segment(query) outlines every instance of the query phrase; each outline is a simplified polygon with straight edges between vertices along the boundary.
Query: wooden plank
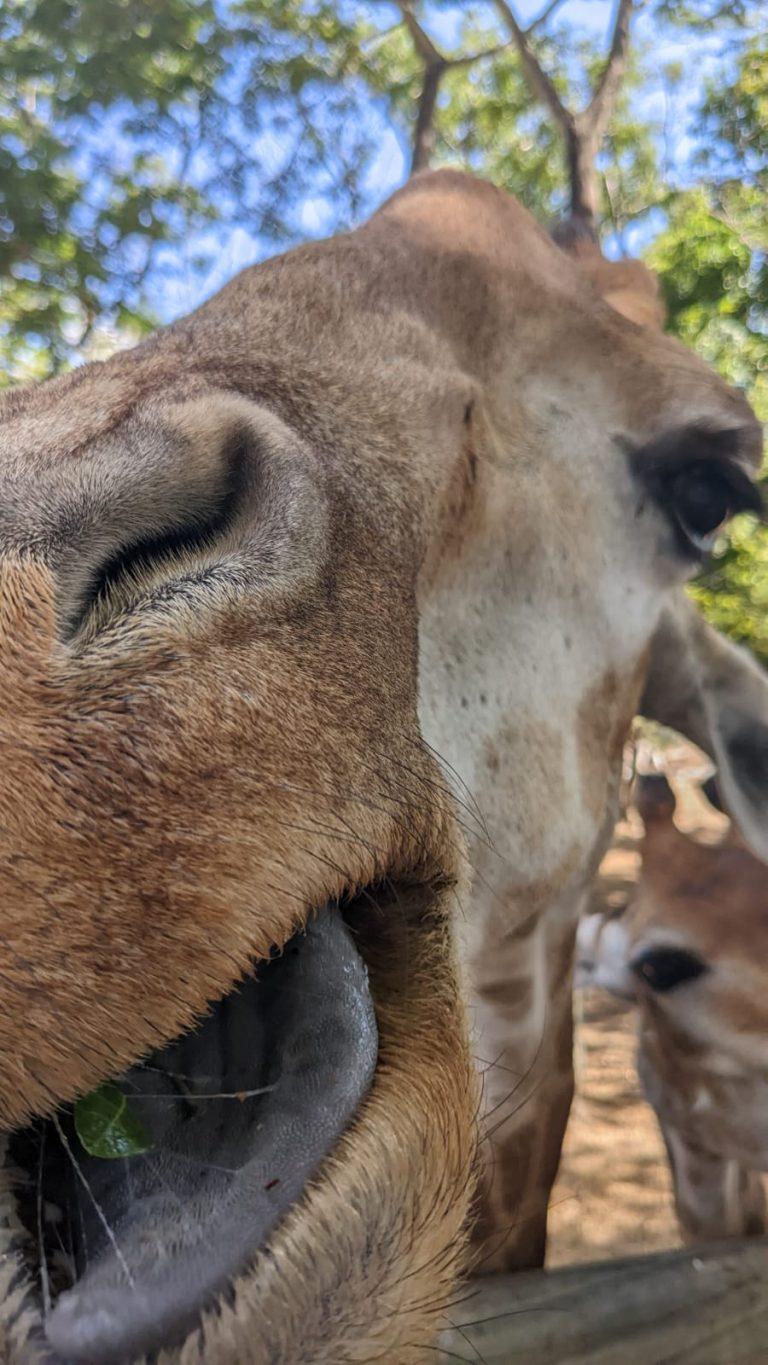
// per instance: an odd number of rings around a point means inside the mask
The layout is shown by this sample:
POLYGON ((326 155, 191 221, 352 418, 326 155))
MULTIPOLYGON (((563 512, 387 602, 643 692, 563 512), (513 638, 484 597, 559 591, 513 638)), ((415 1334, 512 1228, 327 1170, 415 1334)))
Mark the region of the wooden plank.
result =
POLYGON ((655 1365, 768 1365, 768 1238, 722 1244, 704 1250, 666 1253, 557 1270, 489 1277, 469 1282, 448 1314, 452 1327, 441 1336, 438 1360, 444 1365, 460 1360, 478 1365, 655 1365))

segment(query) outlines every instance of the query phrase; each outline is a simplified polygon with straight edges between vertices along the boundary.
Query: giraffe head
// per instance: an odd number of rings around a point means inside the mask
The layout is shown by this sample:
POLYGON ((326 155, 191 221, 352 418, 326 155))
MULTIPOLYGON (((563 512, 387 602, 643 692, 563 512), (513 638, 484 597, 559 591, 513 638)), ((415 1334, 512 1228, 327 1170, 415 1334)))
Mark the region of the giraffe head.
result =
MULTIPOLYGON (((638 779, 637 807, 646 828, 641 848, 642 869, 637 891, 623 919, 626 938, 624 961, 635 983, 635 994, 661 1029, 668 1023, 670 1034, 715 1055, 714 1067, 727 1057, 734 1067, 752 1068, 768 1077, 768 975, 766 960, 768 945, 768 866, 746 847, 739 833, 729 833, 717 844, 706 844, 678 830, 674 822, 676 800, 667 779, 661 774, 638 779)), ((765 1136, 768 1159, 768 1131, 765 1136)))
MULTIPOLYGON (((507 195, 462 175, 419 177, 361 229, 248 270, 203 307, 134 350, 1 400, 0 413, 0 1123, 13 1136, 3 1164, 0 1325, 6 1357, 24 1362, 32 1349, 99 1365, 155 1353, 183 1362, 422 1360, 463 1253, 476 1115, 451 939, 450 912, 471 920, 461 824, 483 834, 462 782, 480 793, 489 821, 508 830, 498 905, 520 905, 533 918, 584 884, 610 831, 623 737, 647 678, 664 701, 653 640, 673 607, 711 534, 731 513, 754 506, 761 433, 745 400, 684 349, 619 315, 507 195), (143 1112, 152 1142, 136 1166, 85 1159, 71 1131, 71 1102, 115 1077, 143 1112), (63 1203, 73 1282, 55 1283, 49 1313, 25 1267, 36 1214, 14 1195, 14 1165, 41 1172, 46 1196, 63 1203), (74 1155, 101 1211, 82 1195, 74 1155)), ((708 722, 726 741, 767 703, 758 679, 708 703, 696 671, 708 722)), ((758 829, 768 776, 734 746, 732 789, 746 785, 758 829)))
MULTIPOLYGON (((768 865, 751 852, 738 829, 731 825, 716 843, 704 842, 679 830, 674 819, 678 802, 665 775, 658 773, 637 778, 634 801, 644 824, 639 882, 627 908, 614 914, 585 914, 579 928, 580 984, 593 984, 651 1007, 660 1019, 669 1019, 671 1032, 682 1031, 694 1042, 729 1052, 734 1058, 768 1070, 768 998, 763 960, 768 938, 768 865)), ((723 808, 717 781, 713 777, 701 791, 720 812, 723 808)))
POLYGON ((752 854, 739 834, 729 831, 716 843, 705 843, 679 830, 674 823, 676 798, 666 778, 661 774, 638 779, 636 802, 645 827, 640 876, 627 910, 615 916, 586 915, 579 929, 580 984, 595 984, 636 1002, 639 1009, 639 1069, 646 1093, 655 1107, 667 1137, 717 1157, 740 1162, 747 1169, 768 1170, 768 867, 752 854))

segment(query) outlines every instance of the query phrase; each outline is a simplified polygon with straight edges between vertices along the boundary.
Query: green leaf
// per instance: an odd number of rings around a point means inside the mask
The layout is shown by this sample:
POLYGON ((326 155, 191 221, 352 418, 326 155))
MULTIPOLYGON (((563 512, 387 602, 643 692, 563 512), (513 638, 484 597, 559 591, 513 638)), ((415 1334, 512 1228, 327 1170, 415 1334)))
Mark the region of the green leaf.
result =
POLYGON ((74 1118, 77 1135, 83 1147, 90 1155, 105 1159, 114 1159, 139 1155, 149 1150, 151 1146, 149 1137, 140 1121, 131 1110, 126 1095, 113 1083, 106 1083, 77 1101, 74 1108, 74 1118))

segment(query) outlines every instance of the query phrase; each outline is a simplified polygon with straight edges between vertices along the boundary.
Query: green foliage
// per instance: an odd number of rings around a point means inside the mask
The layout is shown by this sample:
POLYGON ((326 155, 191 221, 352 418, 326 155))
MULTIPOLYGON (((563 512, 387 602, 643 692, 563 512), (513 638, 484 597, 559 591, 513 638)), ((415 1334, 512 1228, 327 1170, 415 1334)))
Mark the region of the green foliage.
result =
POLYGON ((753 517, 741 517, 730 532, 723 550, 713 561, 711 568, 691 589, 691 594, 713 624, 738 642, 746 644, 764 663, 768 665, 768 530, 758 527, 753 517))
POLYGON ((739 168, 736 183, 757 183, 766 188, 766 169, 768 165, 768 41, 764 32, 749 41, 741 54, 734 79, 709 81, 702 111, 700 133, 706 140, 706 149, 701 158, 704 171, 719 171, 719 179, 730 183, 730 173, 734 163, 739 168))
MULTIPOLYGON (((447 72, 442 101, 437 113, 435 163, 468 166, 516 195, 537 217, 547 221, 565 201, 566 185, 563 151, 557 132, 541 106, 533 106, 516 57, 507 49, 493 61, 447 72)), ((498 41, 498 33, 476 32, 461 46, 469 51, 480 51, 498 41)))
POLYGON ((764 0, 693 0, 692 4, 684 0, 660 0, 655 10, 659 18, 671 24, 696 30, 710 30, 730 25, 741 27, 757 18, 758 11, 766 12, 764 0))
POLYGON ((104 1159, 116 1159, 139 1155, 149 1151, 151 1144, 149 1138, 141 1122, 133 1112, 125 1095, 115 1083, 104 1084, 77 1101, 74 1108, 74 1119, 77 1135, 83 1147, 90 1155, 104 1159))
POLYGON ((8 379, 57 369, 105 316, 122 325, 145 325, 148 310, 137 296, 153 245, 176 237, 184 223, 208 215, 206 204, 138 134, 151 135, 173 119, 176 101, 194 91, 204 100, 220 61, 211 5, 173 0, 114 0, 110 5, 59 0, 5 0, 0 6, 0 40, 4 57, 0 72, 0 274, 4 279, 0 313, 0 354, 8 379), (111 117, 119 106, 131 110, 122 121, 111 117), (126 138, 125 124, 132 124, 133 140, 126 138))
MULTIPOLYGON (((0 276, 4 281, 0 312, 0 383, 45 375, 70 362, 96 330, 142 331, 155 319, 147 279, 162 270, 162 248, 182 244, 211 221, 251 224, 270 242, 301 235, 297 207, 310 192, 332 200, 338 217, 353 215, 360 205, 360 181, 371 152, 370 132, 358 112, 363 45, 378 31, 370 20, 358 20, 355 7, 318 2, 235 0, 227 5, 205 0, 0 0, 0 276)), ((206 243, 202 262, 211 260, 216 246, 206 243)))
MULTIPOLYGON (((718 369, 730 381, 746 390, 759 419, 768 422, 768 229, 765 208, 768 185, 768 41, 763 37, 748 40, 731 71, 723 71, 709 84, 699 119, 706 150, 697 159, 709 182, 703 187, 673 196, 669 202, 667 226, 654 243, 647 260, 661 277, 671 330, 718 369)), ((749 647, 768 665, 768 531, 749 518, 741 518, 731 530, 711 564, 691 591, 713 624, 749 647)))
MULTIPOLYGON (((382 72, 376 53, 381 34, 377 3, 362 5, 346 0, 235 0, 218 10, 228 30, 229 78, 219 88, 227 97, 223 110, 212 101, 201 134, 217 154, 216 192, 219 211, 231 220, 243 221, 246 216, 267 242, 282 244, 306 235, 301 216, 304 200, 313 199, 328 230, 348 224, 361 210, 366 169, 376 149, 379 129, 371 118, 371 96, 380 93, 382 72)), ((395 66, 391 76, 396 84, 400 74, 395 66)))
MULTIPOLYGON (((377 197, 367 181, 385 131, 396 128, 406 155, 423 72, 397 9, 384 3, 320 0, 0 0, 0 276, 5 281, 0 304, 0 383, 51 374, 106 334, 132 340, 156 319, 152 292, 173 259, 202 270, 216 255, 216 238, 205 226, 218 219, 218 234, 239 224, 265 249, 306 237, 309 207, 313 231, 333 231, 350 223, 377 197)), ((455 21, 456 38, 444 46, 447 57, 500 48, 493 58, 449 70, 442 85, 435 121, 436 161, 469 165, 509 188, 545 220, 558 212, 565 196, 562 144, 544 111, 533 103, 506 34, 485 8, 435 0, 417 10, 427 29, 442 14, 455 21)), ((630 114, 631 95, 624 95, 604 157, 606 212, 619 229, 656 199, 651 131, 630 114)), ((564 93, 577 104, 601 58, 567 26, 556 22, 537 34, 535 44, 564 93)))
POLYGON ((730 382, 745 388, 762 418, 768 419, 768 339, 764 328, 768 298, 768 278, 757 241, 753 247, 746 224, 757 207, 758 192, 743 187, 738 194, 728 195, 728 211, 718 207, 713 191, 701 189, 676 195, 668 205, 668 225, 654 243, 647 257, 648 264, 660 275, 670 330, 714 365, 730 382))
MULTIPOLYGON (((7 0, 0 0, 0 275, 7 282, 0 305, 0 356, 6 380, 41 375, 68 363, 96 334, 121 332, 133 338, 153 320, 152 284, 191 238, 197 241, 196 268, 212 260, 216 238, 204 234, 206 222, 243 226, 267 247, 305 236, 308 202, 318 231, 338 229, 356 217, 371 198, 366 180, 384 130, 394 126, 407 148, 422 78, 422 66, 395 6, 344 0, 7 0)), ((486 7, 434 0, 416 7, 421 23, 438 31, 444 15, 452 21, 456 36, 442 47, 451 58, 499 48, 491 58, 450 69, 443 80, 435 121, 435 161, 469 165, 512 190, 544 220, 558 214, 565 197, 563 146, 545 111, 532 101, 509 37, 486 7)), ((656 161, 656 129, 632 110, 645 76, 637 61, 629 71, 602 158, 605 218, 619 232, 663 198, 656 161)), ((605 58, 558 15, 531 39, 563 95, 577 108, 605 58)), ((712 7, 700 0, 696 14, 712 7)))

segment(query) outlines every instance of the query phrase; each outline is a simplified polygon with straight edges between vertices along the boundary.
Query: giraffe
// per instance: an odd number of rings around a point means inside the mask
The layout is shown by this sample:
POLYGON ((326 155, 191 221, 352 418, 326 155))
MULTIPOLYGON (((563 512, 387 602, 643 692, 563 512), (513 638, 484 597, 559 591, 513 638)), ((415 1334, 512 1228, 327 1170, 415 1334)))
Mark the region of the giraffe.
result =
MULTIPOLYGON (((678 830, 674 822, 676 797, 665 775, 656 774, 639 778, 635 803, 645 825, 641 871, 636 891, 626 910, 616 916, 586 915, 579 926, 579 979, 636 1002, 639 1011, 638 1070, 645 1095, 655 1110, 670 1161, 677 1214, 683 1237, 689 1242, 761 1233, 768 1230, 763 1172, 768 1172, 768 998, 765 963, 768 940, 768 866, 752 854, 733 825, 716 845, 704 844, 678 830)), ((715 782, 704 789, 721 809, 715 782)))
POLYGON ((248 269, 200 308, 132 350, 0 400, 0 888, 4 908, 0 981, 0 1356, 11 1365, 55 1358, 100 1365, 152 1357, 168 1365, 340 1365, 374 1359, 422 1363, 465 1257, 473 1206, 477 1100, 469 1058, 481 1056, 495 1154, 482 1204, 497 1264, 540 1255, 547 1196, 570 1087, 570 969, 577 905, 612 829, 622 739, 638 704, 697 731, 716 753, 729 804, 754 843, 763 837, 768 770, 745 744, 745 731, 768 733, 768 687, 754 664, 702 624, 681 593, 716 527, 755 502, 762 433, 745 399, 677 343, 624 317, 511 197, 485 182, 447 171, 416 177, 361 228, 248 269), (68 1105, 105 1081, 122 1085, 142 1108, 152 1141, 145 1153, 116 1164, 76 1155, 68 1105), (64 1209, 55 1235, 72 1248, 64 1282, 43 1275, 47 1247, 25 1189, 64 1209), (80 1174, 97 1188, 102 1223, 81 1191, 80 1174))
MULTIPOLYGON (((424 604, 428 702, 432 670, 446 673, 451 706, 467 720, 452 731, 441 708, 433 721, 429 706, 422 708, 423 730, 467 782, 487 820, 480 838, 469 836, 474 877, 472 911, 458 926, 476 1061, 482 1077, 484 1115, 479 1212, 474 1228, 475 1268, 482 1273, 539 1267, 545 1258, 547 1213, 573 1094, 572 976, 576 925, 617 816, 623 742, 635 710, 674 727, 721 760, 722 775, 754 848, 766 848, 758 789, 732 761, 732 721, 741 705, 762 709, 766 678, 746 653, 728 644, 703 622, 686 598, 679 597, 662 613, 647 653, 638 654, 630 681, 625 663, 579 679, 575 626, 588 638, 597 638, 605 627, 577 587, 553 605, 545 575, 558 576, 543 547, 547 531, 539 525, 541 543, 533 550, 535 518, 524 505, 524 541, 500 561, 475 544, 442 593, 424 604), (433 661, 426 625, 432 610, 456 622, 454 641, 433 661), (592 857, 581 860, 567 833, 592 824, 592 857), (498 677, 516 679, 522 671, 529 681, 525 708, 513 705, 517 682, 505 694, 498 677), (571 705, 569 731, 577 740, 567 757, 562 753, 562 720, 553 725, 552 717, 571 705), (543 799, 559 814, 547 836, 536 819, 543 799), (489 649, 494 621, 504 616, 507 628, 489 649)), ((607 261, 593 241, 565 236, 567 253, 594 296, 629 322, 638 345, 667 347, 658 282, 640 261, 607 261)), ((551 545, 563 565, 571 562, 561 544, 551 545)), ((655 461, 673 453, 662 439, 655 461)), ((626 588, 626 607, 633 611, 634 588, 626 588)), ((691 451, 705 452, 697 430, 691 451)), ((574 546, 584 544, 573 527, 574 546)))

